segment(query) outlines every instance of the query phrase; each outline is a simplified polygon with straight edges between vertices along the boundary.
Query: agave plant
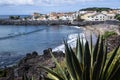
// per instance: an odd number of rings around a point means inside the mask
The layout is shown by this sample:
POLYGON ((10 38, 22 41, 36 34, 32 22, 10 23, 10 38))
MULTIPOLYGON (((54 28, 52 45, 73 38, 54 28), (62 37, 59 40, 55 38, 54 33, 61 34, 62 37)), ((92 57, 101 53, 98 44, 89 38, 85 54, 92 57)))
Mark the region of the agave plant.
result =
POLYGON ((22 76, 22 80, 35 80, 34 77, 30 78, 25 74, 22 76))
POLYGON ((65 68, 61 67, 59 63, 58 63, 56 58, 54 57, 52 53, 51 54, 54 61, 59 69, 59 70, 61 73, 61 75, 59 74, 55 71, 51 69, 41 66, 40 67, 44 69, 50 74, 49 78, 55 80, 120 80, 120 57, 116 55, 119 48, 119 46, 113 51, 111 56, 110 57, 110 58, 107 57, 108 53, 107 52, 107 47, 104 42, 102 37, 99 36, 96 43, 94 47, 93 48, 92 42, 92 38, 91 36, 90 45, 87 39, 85 44, 84 45, 82 40, 78 37, 76 47, 76 51, 72 51, 74 50, 65 42, 65 60, 66 66, 65 68))
POLYGON ((0 70, 0 77, 6 77, 7 75, 7 70, 5 68, 4 70, 0 70))

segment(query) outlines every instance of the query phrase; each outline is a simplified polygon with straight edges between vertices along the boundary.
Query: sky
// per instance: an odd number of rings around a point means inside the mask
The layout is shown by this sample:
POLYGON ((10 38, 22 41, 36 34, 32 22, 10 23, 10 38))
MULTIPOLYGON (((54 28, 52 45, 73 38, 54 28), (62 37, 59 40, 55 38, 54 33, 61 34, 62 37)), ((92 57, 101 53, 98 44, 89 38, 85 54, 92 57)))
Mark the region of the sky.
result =
POLYGON ((116 8, 120 8, 120 0, 0 0, 0 15, 30 15, 34 12, 37 12, 45 14, 47 13, 54 12, 66 12, 77 11, 83 8, 92 7, 103 7, 116 8))

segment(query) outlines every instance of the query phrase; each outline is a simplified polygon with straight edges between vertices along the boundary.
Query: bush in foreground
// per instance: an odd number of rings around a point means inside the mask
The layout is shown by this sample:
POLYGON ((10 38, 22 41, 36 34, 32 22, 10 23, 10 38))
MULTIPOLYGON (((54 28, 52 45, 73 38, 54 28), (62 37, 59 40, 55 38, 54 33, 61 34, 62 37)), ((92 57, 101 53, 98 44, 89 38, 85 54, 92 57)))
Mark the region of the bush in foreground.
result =
POLYGON ((119 80, 120 78, 120 57, 118 56, 116 56, 119 48, 119 46, 113 51, 111 56, 110 57, 109 59, 107 56, 107 47, 104 45, 103 38, 98 37, 95 47, 93 49, 92 42, 92 37, 89 45, 88 41, 87 40, 84 46, 79 37, 77 40, 76 49, 75 53, 72 49, 67 43, 66 41, 65 44, 65 63, 66 67, 61 67, 60 65, 55 58, 51 52, 51 54, 53 59, 57 66, 59 70, 59 73, 55 71, 45 67, 41 66, 40 67, 44 69, 48 72, 48 79, 57 80, 119 80))
POLYGON ((113 31, 106 31, 103 35, 103 39, 106 39, 111 36, 116 35, 117 35, 117 33, 113 31))

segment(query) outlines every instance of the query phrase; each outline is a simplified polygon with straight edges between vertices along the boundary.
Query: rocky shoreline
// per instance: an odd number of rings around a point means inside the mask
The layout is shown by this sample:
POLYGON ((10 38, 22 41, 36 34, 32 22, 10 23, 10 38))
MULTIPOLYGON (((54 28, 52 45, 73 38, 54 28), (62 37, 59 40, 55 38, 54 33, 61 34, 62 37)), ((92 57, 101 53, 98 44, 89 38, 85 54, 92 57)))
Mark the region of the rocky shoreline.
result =
POLYGON ((40 21, 36 20, 17 20, 5 19, 1 19, 0 21, 0 25, 69 25, 70 23, 70 21, 68 20, 38 20, 40 21))
MULTIPOLYGON (((7 76, 2 78, 0 78, 0 80, 22 80, 22 78, 24 75, 28 75, 26 76, 30 78, 33 77, 34 77, 35 80, 46 80, 44 79, 47 74, 43 69, 39 68, 40 65, 47 67, 52 68, 52 69, 56 67, 55 63, 54 63, 50 54, 50 49, 52 52, 52 49, 50 48, 48 49, 47 49, 43 51, 43 55, 38 55, 38 53, 34 51, 34 52, 26 54, 26 56, 22 59, 21 59, 17 65, 12 67, 7 68, 3 69, 8 72, 7 76)), ((108 46, 108 50, 111 51, 115 48, 115 47, 120 46, 120 35, 114 35, 116 36, 112 36, 107 39, 106 42, 108 46)), ((53 52, 53 54, 58 61, 60 62, 64 61, 65 54, 61 51, 57 52, 53 52)))
MULTIPOLYGON (((48 49, 47 49, 43 51, 43 55, 38 55, 38 53, 34 51, 34 52, 26 54, 26 56, 22 59, 21 59, 17 65, 12 67, 5 68, 4 70, 6 70, 8 74, 7 75, 6 77, 0 78, 0 80, 22 80, 23 76, 26 75, 30 78, 34 77, 35 79, 36 80, 44 80, 44 76, 45 76, 47 75, 45 71, 42 69, 38 67, 41 66, 39 65, 44 66, 51 68, 55 68, 56 66, 52 59, 50 54, 50 50, 53 50, 50 48, 48 49)), ((53 54, 58 61, 61 62, 64 60, 65 54, 61 51, 57 52, 53 52, 53 54)))
MULTIPOLYGON (((22 77, 25 75, 27 75, 29 78, 34 77, 35 80, 46 80, 44 79, 47 74, 44 70, 39 68, 40 65, 51 68, 55 68, 56 66, 51 57, 50 52, 51 51, 53 50, 50 48, 48 49, 47 49, 43 51, 43 55, 38 55, 38 53, 34 51, 34 52, 26 54, 26 56, 22 59, 20 60, 16 66, 6 68, 6 67, 2 70, 5 70, 7 72, 7 76, 0 78, 0 80, 22 80, 22 77)), ((112 36, 106 40, 106 41, 108 45, 108 50, 111 51, 115 48, 115 47, 120 46, 120 35, 115 35, 117 36, 112 36)), ((61 51, 57 52, 53 52, 53 54, 58 61, 60 62, 64 61, 65 54, 61 51)))
MULTIPOLYGON (((51 68, 55 68, 56 66, 52 59, 51 58, 50 52, 49 50, 53 51, 51 50, 53 49, 47 49, 43 51, 43 55, 38 55, 38 53, 34 51, 34 52, 26 54, 26 56, 22 59, 21 59, 17 65, 12 67, 2 69, 5 70, 9 73, 8 74, 6 77, 0 78, 0 80, 22 80, 22 78, 24 75, 25 73, 29 78, 33 76, 35 79, 36 80, 45 80, 44 77, 45 75, 46 77, 46 72, 43 70, 39 68, 38 69, 39 65, 45 66, 51 68)), ((92 24, 94 23, 91 24, 92 26, 90 29, 90 25, 89 23, 89 27, 85 27, 84 29, 85 29, 84 33, 85 31, 86 35, 90 34, 90 32, 88 34, 88 31, 90 31, 94 32, 96 35, 99 34, 100 30, 101 31, 103 30, 99 29, 100 27, 97 26, 102 26, 103 26, 102 29, 104 29, 104 27, 109 30, 109 29, 113 29, 111 28, 109 28, 105 27, 106 24, 107 23, 107 27, 109 23, 109 27, 112 23, 113 22, 104 22, 105 24, 101 23, 99 23, 99 25, 96 24, 98 23, 96 23, 93 25, 92 24), (95 28, 97 27, 98 27, 99 28, 95 28)), ((108 50, 111 51, 117 46, 120 46, 120 35, 115 35, 117 36, 113 36, 107 39, 106 41, 108 45, 108 50)), ((62 62, 64 60, 65 54, 61 51, 57 52, 53 52, 54 55, 59 62, 62 62)), ((79 24, 80 27, 80 25, 82 25, 78 23, 75 24, 73 24, 71 25, 76 25, 78 26, 78 24, 79 24)), ((117 25, 116 22, 114 26, 112 25, 114 27, 116 25, 118 26, 118 22, 117 25)), ((70 22, 69 26, 70 25, 72 24, 70 22)))
POLYGON ((83 26, 90 25, 103 24, 115 24, 119 25, 119 21, 77 21, 63 20, 20 20, 22 19, 17 20, 5 19, 0 19, 0 25, 64 25, 77 26, 83 26))
POLYGON ((94 33, 96 36, 100 34, 102 35, 107 31, 113 31, 117 33, 119 36, 120 34, 120 28, 119 30, 120 26, 117 24, 109 24, 105 23, 103 24, 99 24, 95 25, 97 24, 93 25, 89 25, 85 27, 84 26, 84 30, 90 31, 94 33))

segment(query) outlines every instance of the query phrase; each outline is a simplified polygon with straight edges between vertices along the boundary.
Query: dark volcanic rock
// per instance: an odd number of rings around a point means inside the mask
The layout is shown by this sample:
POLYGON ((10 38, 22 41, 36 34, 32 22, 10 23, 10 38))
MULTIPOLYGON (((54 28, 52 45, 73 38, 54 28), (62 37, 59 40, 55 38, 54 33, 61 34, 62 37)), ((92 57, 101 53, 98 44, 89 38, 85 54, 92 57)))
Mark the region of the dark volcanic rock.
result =
POLYGON ((0 25, 69 25, 70 23, 70 21, 68 20, 18 20, 4 19, 0 19, 0 25))
MULTIPOLYGON (((53 61, 50 54, 50 50, 51 51, 53 50, 50 48, 48 49, 47 49, 43 51, 43 55, 37 55, 39 54, 35 51, 31 53, 26 54, 26 55, 23 59, 19 61, 18 65, 12 68, 5 69, 9 74, 6 75, 8 76, 1 78, 0 79, 1 80, 22 80, 22 78, 25 74, 28 78, 30 78, 34 77, 35 80, 44 80, 44 76, 48 75, 47 74, 43 69, 39 68, 41 66, 39 65, 51 68, 55 68, 56 66, 56 65, 53 61)), ((63 60, 65 56, 65 54, 61 51, 57 52, 53 52, 53 54, 58 61, 59 62, 63 61, 63 60)))
POLYGON ((12 68, 6 68, 2 70, 6 73, 5 74, 4 77, 0 78, 0 80, 14 80, 14 69, 12 68))
POLYGON ((16 20, 8 19, 0 19, 0 25, 68 25, 81 26, 89 25, 102 24, 106 23, 107 24, 115 24, 119 25, 119 21, 73 21, 73 22, 69 20, 24 20, 20 19, 16 20))
POLYGON ((33 52, 32 53, 32 57, 37 57, 38 55, 39 54, 35 51, 33 52))
MULTIPOLYGON (((44 79, 42 77, 45 76, 46 76, 46 72, 42 69, 38 68, 40 65, 45 66, 50 68, 54 68, 56 66, 52 59, 51 60, 50 50, 53 50, 49 48, 50 49, 47 49, 43 51, 45 53, 42 55, 38 55, 37 52, 33 52, 32 54, 27 54, 26 57, 23 58, 19 63, 17 69, 16 67, 16 72, 14 73, 17 73, 17 77, 21 77, 25 74, 29 77, 33 77, 31 76, 35 77, 35 80, 40 80, 44 79), (41 78, 42 78, 42 79, 39 79, 41 78)), ((53 54, 56 58, 58 61, 63 61, 65 54, 62 52, 53 52, 53 54)))
POLYGON ((118 46, 120 46, 120 35, 115 35, 110 37, 106 40, 105 40, 108 46, 108 52, 112 51, 114 49, 118 46))

